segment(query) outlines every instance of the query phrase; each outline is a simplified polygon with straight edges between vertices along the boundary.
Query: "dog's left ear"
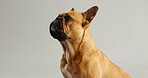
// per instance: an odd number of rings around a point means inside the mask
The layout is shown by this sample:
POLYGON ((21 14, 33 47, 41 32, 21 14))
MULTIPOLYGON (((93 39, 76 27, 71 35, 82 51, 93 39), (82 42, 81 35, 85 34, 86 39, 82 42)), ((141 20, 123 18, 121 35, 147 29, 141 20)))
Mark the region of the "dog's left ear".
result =
POLYGON ((84 18, 83 25, 84 26, 88 24, 92 21, 96 14, 98 10, 98 6, 94 6, 92 7, 83 13, 82 14, 84 18))

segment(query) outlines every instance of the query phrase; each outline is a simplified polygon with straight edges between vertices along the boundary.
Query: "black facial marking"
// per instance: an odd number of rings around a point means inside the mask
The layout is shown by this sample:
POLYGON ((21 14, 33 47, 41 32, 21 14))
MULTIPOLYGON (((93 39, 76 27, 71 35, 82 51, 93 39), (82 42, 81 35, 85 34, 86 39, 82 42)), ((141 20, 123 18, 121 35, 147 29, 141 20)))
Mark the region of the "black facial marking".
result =
POLYGON ((58 16, 50 25, 50 33, 52 37, 60 41, 65 41, 63 40, 67 39, 67 37, 63 30, 63 28, 62 17, 58 16))
POLYGON ((72 20, 72 18, 67 14, 65 14, 64 18, 66 23, 72 20))

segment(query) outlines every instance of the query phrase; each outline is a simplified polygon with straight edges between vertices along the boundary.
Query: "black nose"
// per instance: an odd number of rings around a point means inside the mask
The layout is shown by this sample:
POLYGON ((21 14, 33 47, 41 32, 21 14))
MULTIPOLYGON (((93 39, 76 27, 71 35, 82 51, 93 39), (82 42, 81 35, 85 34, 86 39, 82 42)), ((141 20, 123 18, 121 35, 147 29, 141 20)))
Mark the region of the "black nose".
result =
POLYGON ((55 18, 57 19, 53 21, 50 25, 50 33, 52 37, 59 40, 60 41, 62 41, 66 39, 67 37, 63 30, 63 25, 61 20, 58 20, 61 18, 55 18))
POLYGON ((58 20, 62 20, 62 18, 63 17, 59 16, 55 19, 58 20))
POLYGON ((50 25, 49 29, 51 36, 54 36, 56 31, 54 25, 54 20, 50 25))
POLYGON ((57 19, 53 21, 50 25, 50 31, 55 32, 62 30, 63 30, 62 25, 62 21, 58 19, 61 19, 59 18, 55 18, 57 19))
POLYGON ((55 31, 54 24, 53 26, 54 20, 50 25, 50 33, 54 31, 55 31))

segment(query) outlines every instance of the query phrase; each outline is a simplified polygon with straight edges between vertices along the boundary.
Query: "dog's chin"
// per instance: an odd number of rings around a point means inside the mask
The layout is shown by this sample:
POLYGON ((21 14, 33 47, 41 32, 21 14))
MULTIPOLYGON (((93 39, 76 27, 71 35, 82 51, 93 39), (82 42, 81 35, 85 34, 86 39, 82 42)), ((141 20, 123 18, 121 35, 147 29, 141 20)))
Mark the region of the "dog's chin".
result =
POLYGON ((60 41, 63 41, 67 39, 67 37, 65 33, 63 31, 62 24, 59 22, 57 22, 53 21, 50 25, 50 33, 52 37, 60 41))

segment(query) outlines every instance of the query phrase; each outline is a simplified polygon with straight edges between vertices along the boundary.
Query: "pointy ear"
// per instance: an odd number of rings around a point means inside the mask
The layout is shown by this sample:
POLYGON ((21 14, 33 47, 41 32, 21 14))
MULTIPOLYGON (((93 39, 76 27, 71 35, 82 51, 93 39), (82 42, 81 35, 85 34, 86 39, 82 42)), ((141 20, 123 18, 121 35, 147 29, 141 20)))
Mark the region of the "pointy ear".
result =
POLYGON ((72 7, 71 11, 75 11, 74 7, 73 9, 72 7))
POLYGON ((84 27, 87 23, 88 24, 92 21, 96 14, 98 10, 98 6, 94 6, 88 9, 88 10, 83 13, 82 14, 84 18, 83 25, 84 27))

